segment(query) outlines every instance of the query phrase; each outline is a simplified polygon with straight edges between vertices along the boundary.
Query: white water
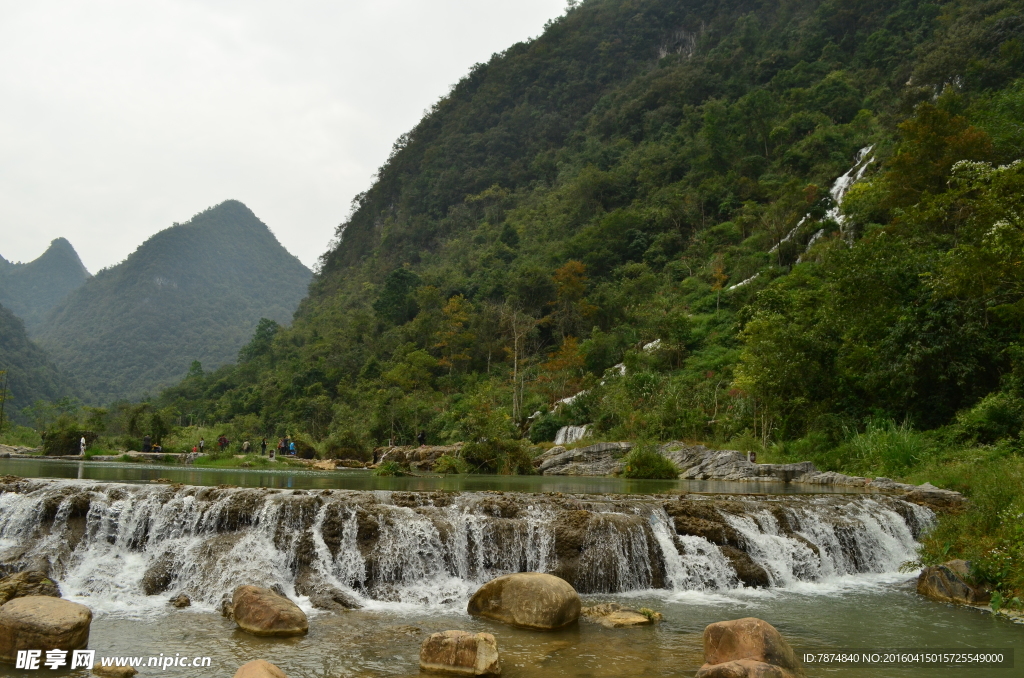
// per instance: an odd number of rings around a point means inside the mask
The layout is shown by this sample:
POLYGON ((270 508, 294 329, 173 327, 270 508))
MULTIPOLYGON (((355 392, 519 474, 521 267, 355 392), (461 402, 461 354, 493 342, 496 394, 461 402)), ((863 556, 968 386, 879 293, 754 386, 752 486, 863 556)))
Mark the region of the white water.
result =
POLYGON ((553 445, 564 445, 576 442, 587 436, 589 433, 590 425, 582 425, 578 426, 571 425, 562 427, 557 431, 553 445))
MULTIPOLYGON (((309 610, 310 599, 296 593, 300 574, 348 593, 367 607, 413 606, 432 609, 461 609, 475 587, 498 575, 518 571, 548 571, 567 577, 582 593, 625 593, 656 589, 681 595, 696 592, 712 595, 745 591, 720 548, 702 537, 677 533, 662 504, 672 497, 609 501, 607 497, 521 495, 504 493, 430 494, 337 491, 319 493, 84 483, 79 481, 36 482, 25 492, 0 494, 0 562, 26 563, 40 557, 48 559, 66 595, 99 611, 161 610, 170 596, 185 591, 203 610, 213 607, 240 583, 279 587, 309 610), (173 578, 165 591, 147 597, 143 591, 143 575, 161 561, 172 563, 173 578), (579 538, 578 563, 560 562, 557 542, 579 538), (574 533, 559 532, 567 521, 582 516, 585 521, 574 533)), ((834 497, 828 498, 772 500, 735 499, 721 516, 741 536, 744 550, 768 573, 773 586, 787 588, 842 581, 851 577, 892 574, 916 553, 915 533, 933 520, 929 510, 886 497, 834 497)))

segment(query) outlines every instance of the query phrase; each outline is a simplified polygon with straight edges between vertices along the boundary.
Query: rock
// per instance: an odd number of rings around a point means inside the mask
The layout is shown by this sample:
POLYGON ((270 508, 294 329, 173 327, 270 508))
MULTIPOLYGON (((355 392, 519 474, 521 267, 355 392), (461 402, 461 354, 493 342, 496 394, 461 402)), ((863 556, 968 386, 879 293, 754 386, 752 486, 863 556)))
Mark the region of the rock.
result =
POLYGON ((963 560, 955 560, 936 566, 924 568, 919 576, 916 589, 919 594, 937 601, 966 605, 982 605, 990 603, 991 594, 982 588, 966 583, 970 575, 970 564, 963 560))
POLYGON ((533 459, 533 465, 537 467, 541 466, 544 462, 567 451, 565 447, 556 445, 550 448, 533 459))
POLYGON ((228 619, 233 619, 234 608, 231 597, 226 594, 225 593, 220 602, 219 608, 222 616, 228 619))
POLYGON ((696 674, 696 678, 793 678, 805 676, 804 671, 793 649, 773 626, 758 618, 744 618, 736 620, 713 623, 705 628, 703 636, 705 663, 696 674))
POLYGON ((472 676, 500 676, 499 654, 494 636, 488 633, 474 633, 458 630, 450 630, 430 635, 422 644, 420 652, 420 670, 430 672, 472 676))
POLYGON ((153 595, 164 593, 171 585, 174 579, 174 556, 171 552, 166 552, 159 557, 146 571, 141 580, 140 585, 143 591, 147 595, 153 595))
POLYGON ((468 605, 468 613, 521 627, 546 630, 562 628, 576 622, 580 616, 581 602, 576 590, 566 581, 552 575, 534 572, 504 575, 484 584, 471 598, 468 605))
POLYGON ((720 546, 721 553, 729 560, 739 579, 745 586, 760 588, 766 588, 771 586, 771 580, 766 570, 760 565, 756 563, 748 553, 738 548, 727 546, 720 546))
POLYGON ((14 663, 19 650, 45 650, 57 649, 71 651, 84 648, 88 642, 92 613, 88 607, 58 598, 47 596, 26 596, 13 599, 0 607, 0 661, 14 663))
POLYGON ((556 449, 564 450, 548 457, 537 467, 543 475, 604 476, 621 473, 623 465, 622 459, 634 445, 628 442, 605 442, 569 450, 562 448, 552 448, 550 452, 556 449))
POLYGON ((462 446, 461 443, 449 446, 395 446, 378 448, 374 450, 374 463, 377 464, 392 460, 403 466, 407 466, 413 470, 430 471, 438 458, 444 455, 458 456, 462 446))
POLYGON ((286 674, 278 667, 264 660, 254 660, 240 666, 234 675, 234 678, 287 678, 286 674))
POLYGON ((288 599, 268 589, 246 585, 235 589, 232 599, 232 615, 239 628, 254 635, 263 636, 276 636, 281 637, 302 635, 308 632, 308 621, 304 612, 288 599))
POLYGON ((581 617, 591 622, 598 623, 607 628, 617 628, 650 625, 654 622, 653 618, 646 616, 635 610, 623 608, 618 603, 608 603, 581 608, 581 617))
POLYGON ((136 668, 129 666, 104 666, 96 664, 92 670, 93 674, 102 678, 130 678, 138 673, 136 668))
POLYGON ((336 469, 337 465, 337 460, 329 459, 315 461, 312 465, 311 468, 318 470, 332 471, 336 469))
MULTIPOLYGON (((866 487, 869 482, 867 478, 852 476, 832 471, 822 472, 815 471, 806 474, 798 478, 793 481, 802 484, 823 485, 841 487, 866 487)), ((883 488, 880 485, 878 489, 883 488)))
POLYGON ((170 600, 170 604, 177 608, 183 608, 191 606, 191 601, 189 596, 185 594, 180 594, 170 600))
POLYGON ((961 493, 936 487, 928 483, 924 483, 904 495, 907 501, 927 506, 935 510, 947 511, 951 510, 955 511, 963 507, 965 499, 961 493))
POLYGON ((311 604, 318 609, 337 611, 348 609, 358 609, 363 606, 354 596, 329 584, 308 569, 300 570, 295 581, 295 590, 297 594, 307 596, 311 604))
POLYGON ((58 585, 41 571, 29 570, 7 576, 0 580, 0 605, 5 603, 15 598, 29 596, 47 596, 61 598, 61 592, 58 585))

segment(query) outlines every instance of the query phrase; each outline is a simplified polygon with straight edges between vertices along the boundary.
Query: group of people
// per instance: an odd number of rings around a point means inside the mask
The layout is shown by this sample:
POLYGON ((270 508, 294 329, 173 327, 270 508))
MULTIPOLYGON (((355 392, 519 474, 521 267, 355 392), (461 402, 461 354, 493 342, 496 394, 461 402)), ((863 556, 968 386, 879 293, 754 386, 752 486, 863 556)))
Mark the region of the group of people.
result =
MULTIPOLYGON (((295 443, 291 438, 287 436, 279 439, 276 449, 271 448, 270 453, 270 459, 274 459, 276 455, 285 456, 294 456, 298 453, 295 443)), ((230 444, 230 440, 222 434, 217 441, 221 454, 225 451, 230 444)), ((204 454, 205 446, 205 440, 201 437, 198 444, 193 447, 192 452, 196 454, 204 454)), ((267 456, 268 443, 267 438, 262 438, 260 445, 260 456, 267 456)), ((241 449, 244 454, 249 454, 252 450, 252 444, 247 440, 243 441, 241 449)))

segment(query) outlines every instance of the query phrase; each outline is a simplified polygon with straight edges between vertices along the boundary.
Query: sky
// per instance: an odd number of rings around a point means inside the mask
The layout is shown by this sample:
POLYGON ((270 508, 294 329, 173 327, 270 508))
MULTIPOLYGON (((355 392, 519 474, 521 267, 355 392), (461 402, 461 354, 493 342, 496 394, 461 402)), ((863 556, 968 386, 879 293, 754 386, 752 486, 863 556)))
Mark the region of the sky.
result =
POLYGON ((149 236, 229 198, 246 203, 291 252, 312 268, 348 212, 353 197, 370 186, 373 173, 386 159, 395 140, 477 63, 515 43, 540 35, 546 22, 565 12, 566 0, 346 0, 338 2, 243 0, 32 0, 0 0, 0 255, 10 261, 32 261, 57 237, 67 237, 92 273, 122 261, 149 236))

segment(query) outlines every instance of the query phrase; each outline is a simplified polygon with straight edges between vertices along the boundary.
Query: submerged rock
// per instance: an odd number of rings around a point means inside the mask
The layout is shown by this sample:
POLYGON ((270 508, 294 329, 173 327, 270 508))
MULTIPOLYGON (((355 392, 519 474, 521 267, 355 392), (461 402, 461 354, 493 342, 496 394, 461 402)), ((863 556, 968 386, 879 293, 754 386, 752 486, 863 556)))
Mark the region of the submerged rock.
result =
POLYGON ((793 649, 773 626, 758 618, 744 618, 736 620, 713 623, 705 628, 703 636, 705 663, 697 672, 696 678, 792 678, 803 677, 805 673, 793 649))
POLYGON ((240 666, 234 675, 234 678, 287 678, 286 674, 277 666, 264 660, 254 660, 240 666))
POLYGON ((419 664, 422 671, 470 676, 500 676, 499 654, 495 637, 488 633, 474 633, 458 630, 450 630, 430 635, 421 645, 419 664))
POLYGON ((92 669, 93 674, 102 678, 130 678, 138 673, 136 668, 129 666, 104 666, 97 664, 92 669))
POLYGON ((18 650, 49 650, 56 649, 70 651, 84 648, 88 643, 92 614, 88 607, 58 598, 47 596, 27 596, 13 599, 0 607, 0 661, 11 663, 15 662, 18 650))
POLYGON ((61 597, 61 592, 58 585, 43 572, 35 570, 29 570, 7 576, 0 580, 0 606, 15 598, 29 596, 40 596, 61 597))
POLYGON ((970 564, 966 561, 959 559, 950 561, 941 565, 924 568, 919 576, 916 589, 918 593, 936 601, 967 605, 984 605, 990 602, 991 594, 980 587, 973 586, 966 581, 970 578, 970 564))
POLYGON ((559 629, 576 622, 580 616, 581 604, 579 596, 574 588, 563 579, 547 574, 533 572, 504 575, 484 584, 471 598, 468 605, 469 614, 483 617, 520 627, 544 630, 559 629))
POLYGON ((246 585, 235 589, 232 599, 231 615, 240 629, 254 635, 283 637, 301 635, 308 633, 308 621, 304 612, 291 601, 269 589, 246 585))
MULTIPOLYGON (((655 616, 647 616, 636 610, 625 608, 615 602, 581 608, 581 617, 588 621, 600 624, 607 628, 618 628, 651 625, 655 621, 655 616)), ((660 614, 656 617, 660 620, 660 614)))
POLYGON ((180 594, 170 600, 170 604, 177 608, 183 608, 191 606, 191 600, 189 596, 185 594, 180 594))

